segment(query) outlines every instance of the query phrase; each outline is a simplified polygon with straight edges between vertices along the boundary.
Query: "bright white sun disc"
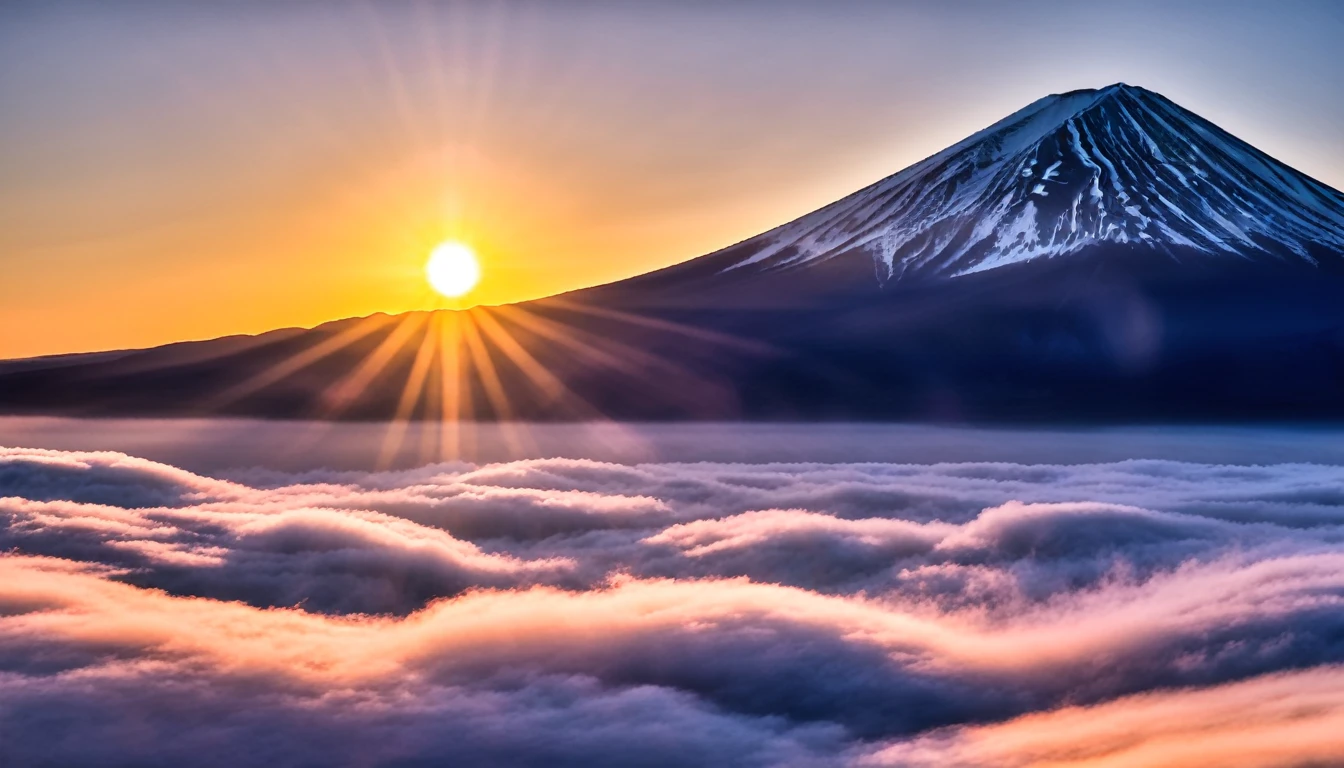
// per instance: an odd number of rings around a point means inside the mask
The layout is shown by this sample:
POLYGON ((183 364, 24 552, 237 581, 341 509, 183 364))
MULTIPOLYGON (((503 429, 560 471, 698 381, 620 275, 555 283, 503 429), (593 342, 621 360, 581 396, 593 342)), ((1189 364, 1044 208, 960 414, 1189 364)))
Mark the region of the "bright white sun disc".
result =
POLYGON ((465 295, 476 285, 480 277, 480 267, 475 255, 469 246, 461 243, 448 242, 439 245, 432 251, 426 266, 426 272, 428 280, 433 289, 445 296, 455 298, 465 295))

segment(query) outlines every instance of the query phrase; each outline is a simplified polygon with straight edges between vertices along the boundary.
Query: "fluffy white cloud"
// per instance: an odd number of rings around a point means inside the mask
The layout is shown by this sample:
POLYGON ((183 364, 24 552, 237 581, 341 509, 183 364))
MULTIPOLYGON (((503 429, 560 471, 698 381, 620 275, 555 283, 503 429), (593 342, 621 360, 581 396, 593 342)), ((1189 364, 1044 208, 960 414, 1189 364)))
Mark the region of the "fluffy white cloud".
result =
POLYGON ((938 464, 614 464, 574 460, 540 460, 481 466, 441 465, 396 472, 238 473, 226 481, 119 454, 0 449, 0 763, 112 765, 430 764, 643 765, 1196 765, 1191 734, 1207 734, 1214 754, 1245 755, 1249 766, 1309 763, 1339 747, 1344 623, 1344 469, 1316 465, 1220 466, 1157 461, 1088 465, 938 464))

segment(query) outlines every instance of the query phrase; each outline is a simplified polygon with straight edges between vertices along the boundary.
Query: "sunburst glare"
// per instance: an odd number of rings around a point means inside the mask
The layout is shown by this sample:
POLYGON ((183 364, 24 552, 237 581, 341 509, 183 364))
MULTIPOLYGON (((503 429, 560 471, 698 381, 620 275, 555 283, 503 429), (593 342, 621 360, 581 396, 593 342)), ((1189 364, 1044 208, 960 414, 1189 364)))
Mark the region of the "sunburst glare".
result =
POLYGON ((470 292, 480 280, 480 266, 474 251, 464 243, 449 241, 439 245, 432 251, 426 266, 427 279, 433 289, 444 296, 451 298, 459 298, 470 292))

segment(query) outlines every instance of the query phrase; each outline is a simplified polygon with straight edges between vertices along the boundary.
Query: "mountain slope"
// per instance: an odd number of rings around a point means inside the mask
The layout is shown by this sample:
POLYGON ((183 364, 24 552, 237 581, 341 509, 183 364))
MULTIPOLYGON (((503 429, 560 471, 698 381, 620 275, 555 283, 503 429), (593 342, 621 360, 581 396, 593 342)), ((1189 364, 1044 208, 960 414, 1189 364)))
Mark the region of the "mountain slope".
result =
POLYGON ((689 279, 701 284, 819 267, 840 257, 851 263, 845 273, 872 277, 878 282, 955 277, 1025 262, 1080 254, 1103 245, 1133 246, 1141 258, 1155 254, 1173 262, 1227 259, 1299 266, 1335 261, 1344 249, 1344 194, 1286 166, 1160 95, 1134 86, 1120 85, 1047 96, 937 154, 826 207, 728 249, 656 274, 665 290, 689 279))
POLYGON ((342 419, 932 419, 958 421, 1090 421, 1344 419, 1344 196, 1260 152, 1155 93, 1119 85, 1046 97, 976 134, 843 200, 719 252, 625 281, 515 306, 342 321, 320 327, 123 353, 0 363, 0 412, 86 415, 240 415, 342 419))

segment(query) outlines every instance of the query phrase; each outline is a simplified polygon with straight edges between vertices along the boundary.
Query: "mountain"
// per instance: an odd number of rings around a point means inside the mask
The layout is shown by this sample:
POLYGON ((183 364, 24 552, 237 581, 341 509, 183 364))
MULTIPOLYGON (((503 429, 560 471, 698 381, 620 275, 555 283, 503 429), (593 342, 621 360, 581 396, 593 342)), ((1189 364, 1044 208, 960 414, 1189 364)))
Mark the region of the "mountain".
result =
POLYGON ((1102 246, 1129 246, 1140 255, 1162 255, 1174 263, 1208 264, 1223 259, 1279 265, 1336 267, 1344 247, 1344 194, 1281 163, 1157 93, 1117 83, 1108 87, 1047 96, 939 153, 813 213, 717 253, 658 274, 662 292, 691 277, 723 282, 816 268, 839 258, 863 263, 877 284, 964 276, 1016 264, 1088 255, 1102 246))
POLYGON ((775 268, 828 258, 847 248, 871 252, 880 281, 912 275, 959 276, 1035 259, 1063 257, 1102 243, 1145 245, 1174 257, 1180 248, 1208 256, 1302 260, 1313 264, 1327 252, 1344 251, 1344 196, 1276 161, 1159 95, 1119 83, 1097 91, 1079 91, 1046 97, 958 144, 832 206, 758 238, 748 255, 731 268, 775 268))
POLYGON ((1157 93, 1120 84, 1045 97, 961 142, 820 210, 716 253, 624 281, 512 307, 349 321, 319 327, 105 356, 0 364, 0 409, 10 412, 181 414, 217 413, 344 418, 438 417, 430 398, 406 394, 418 387, 459 403, 449 410, 471 418, 803 418, 999 420, 1216 420, 1336 418, 1344 415, 1344 195, 1259 151, 1157 93))

